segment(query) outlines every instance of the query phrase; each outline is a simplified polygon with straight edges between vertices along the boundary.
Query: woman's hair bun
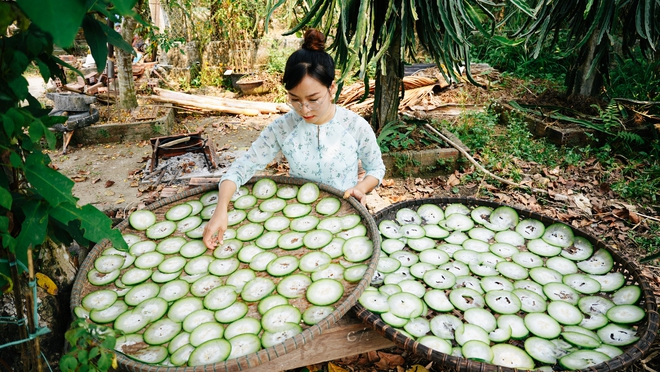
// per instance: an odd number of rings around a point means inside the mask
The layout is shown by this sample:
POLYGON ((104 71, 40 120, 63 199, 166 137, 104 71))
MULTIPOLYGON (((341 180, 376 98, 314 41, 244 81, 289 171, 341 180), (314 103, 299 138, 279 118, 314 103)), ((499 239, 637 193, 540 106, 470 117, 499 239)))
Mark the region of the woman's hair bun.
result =
POLYGON ((304 40, 302 48, 313 51, 318 51, 325 52, 325 35, 321 32, 317 30, 312 28, 307 30, 304 35, 304 40))

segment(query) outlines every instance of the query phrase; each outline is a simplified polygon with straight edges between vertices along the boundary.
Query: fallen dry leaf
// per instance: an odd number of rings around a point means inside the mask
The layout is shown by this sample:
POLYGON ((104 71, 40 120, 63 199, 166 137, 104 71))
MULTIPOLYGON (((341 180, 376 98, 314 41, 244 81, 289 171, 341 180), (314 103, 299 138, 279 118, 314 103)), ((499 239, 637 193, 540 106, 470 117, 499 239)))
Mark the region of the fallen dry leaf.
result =
POLYGON ((113 186, 115 182, 111 180, 107 180, 109 181, 106 181, 105 186, 107 188, 112 186, 112 184, 113 186))
POLYGON ((111 196, 115 195, 115 192, 110 190, 107 190, 103 193, 107 196, 111 196))
POLYGON ((447 186, 451 187, 456 186, 460 184, 460 180, 453 174, 452 175, 451 174, 446 182, 447 186))
POLYGON ((577 208, 588 215, 592 215, 592 210, 591 208, 592 206, 590 201, 585 195, 581 194, 577 194, 573 196, 573 201, 577 207, 577 208))
POLYGON ((412 366, 405 372, 428 372, 428 369, 425 367, 417 364, 412 366))
POLYGON ((641 218, 635 213, 631 211, 630 213, 629 211, 629 220, 634 224, 638 224, 641 222, 641 218))
POLYGON ((91 181, 93 185, 94 184, 95 184, 101 180, 101 178, 95 178, 91 181))
POLYGON ((397 354, 393 354, 382 352, 378 352, 378 356, 381 358, 373 365, 380 370, 389 370, 401 365, 405 364, 405 359, 401 355, 397 354))
POLYGON ((72 179, 74 182, 83 182, 87 180, 89 178, 82 176, 76 176, 72 177, 72 179))
POLYGON ((329 362, 328 365, 328 372, 348 372, 347 370, 331 362, 329 362))
POLYGON ((382 183, 381 181, 381 186, 386 187, 390 187, 394 185, 395 183, 396 182, 392 179, 383 179, 382 183))
POLYGON ((91 173, 88 171, 79 170, 78 173, 82 175, 88 175, 91 173))
POLYGON ((52 295, 57 295, 58 291, 58 288, 51 278, 46 275, 39 272, 37 272, 35 276, 36 276, 37 285, 42 288, 48 293, 52 295))
POLYGON ((501 193, 495 193, 494 195, 498 197, 501 201, 505 203, 509 203, 511 200, 511 199, 508 195, 501 193))
POLYGON ((135 180, 136 181, 132 181, 130 185, 130 187, 137 187, 139 186, 139 182, 135 180))
POLYGON ((115 204, 120 204, 124 202, 125 200, 123 199, 119 199, 115 201, 115 204))

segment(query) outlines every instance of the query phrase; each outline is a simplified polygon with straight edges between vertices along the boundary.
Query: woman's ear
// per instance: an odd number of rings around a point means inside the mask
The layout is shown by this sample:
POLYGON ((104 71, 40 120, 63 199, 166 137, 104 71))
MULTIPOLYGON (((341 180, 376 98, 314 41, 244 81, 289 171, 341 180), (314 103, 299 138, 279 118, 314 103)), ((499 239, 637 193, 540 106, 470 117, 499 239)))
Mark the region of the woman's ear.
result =
POLYGON ((333 96, 333 102, 334 100, 334 96, 336 95, 338 87, 337 86, 334 80, 331 84, 330 89, 331 96, 333 96))

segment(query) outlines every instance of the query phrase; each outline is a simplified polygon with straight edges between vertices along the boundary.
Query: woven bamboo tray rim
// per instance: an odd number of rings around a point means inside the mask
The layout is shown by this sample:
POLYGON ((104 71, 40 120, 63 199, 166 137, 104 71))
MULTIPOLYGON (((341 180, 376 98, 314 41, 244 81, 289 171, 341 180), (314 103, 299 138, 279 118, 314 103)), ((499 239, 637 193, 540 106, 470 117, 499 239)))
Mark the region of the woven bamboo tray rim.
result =
MULTIPOLYGON (((603 241, 597 239, 583 231, 571 226, 575 235, 587 238, 594 246, 594 252, 599 248, 605 249, 612 255, 615 264, 612 271, 620 271, 626 279, 626 284, 637 284, 642 288, 641 305, 646 313, 645 319, 638 323, 637 334, 641 337, 637 342, 624 348, 624 353, 606 362, 578 371, 579 372, 610 372, 625 368, 641 358, 650 348, 657 335, 660 321, 655 296, 650 285, 641 275, 637 265, 626 260, 615 251, 609 249, 603 241)), ((385 337, 404 349, 439 364, 442 369, 463 372, 515 372, 519 370, 448 355, 421 344, 401 333, 391 326, 382 321, 380 316, 357 304, 354 309, 359 319, 385 337)), ((374 214, 374 219, 377 225, 384 220, 394 220, 396 212, 404 207, 413 209, 423 204, 433 204, 444 206, 454 203, 460 203, 469 206, 485 206, 495 208, 502 206, 507 206, 516 210, 521 218, 532 218, 540 221, 546 225, 561 221, 530 211, 509 206, 501 203, 471 198, 425 198, 405 201, 390 205, 374 214)))
MULTIPOLYGON (((374 250, 372 256, 366 263, 368 267, 364 276, 358 283, 350 283, 343 281, 345 289, 343 297, 334 305, 335 310, 325 318, 313 326, 303 325, 303 332, 276 345, 245 356, 217 363, 191 367, 183 366, 179 367, 157 366, 149 365, 133 359, 121 353, 117 353, 117 358, 119 369, 124 371, 155 372, 179 372, 220 371, 228 372, 243 371, 261 365, 284 355, 313 340, 336 323, 357 303, 357 299, 368 286, 376 268, 380 251, 380 235, 377 227, 371 215, 363 205, 354 198, 343 199, 343 192, 327 185, 317 184, 322 193, 319 199, 323 197, 323 193, 330 194, 325 196, 336 196, 342 203, 342 207, 334 216, 340 215, 343 210, 345 214, 359 214, 367 230, 367 236, 374 242, 374 250), (350 209, 350 213, 345 212, 350 209)), ((82 299, 90 290, 102 288, 91 285, 87 279, 87 273, 94 268, 94 262, 106 248, 111 247, 111 242, 106 239, 95 245, 85 259, 79 270, 73 286, 70 304, 72 310, 77 306, 81 305, 82 299)), ((209 191, 217 190, 217 185, 213 184, 198 187, 158 201, 144 208, 155 212, 160 221, 166 210, 162 207, 169 207, 176 203, 197 199, 203 194, 209 191)), ((271 179, 279 185, 293 185, 300 186, 311 181, 299 178, 277 176, 273 177, 253 177, 245 186, 251 187, 254 183, 263 178, 271 179)), ((114 227, 122 232, 130 227, 127 218, 114 227)), ((290 301, 296 307, 303 302, 308 304, 304 298, 290 301)), ((250 311, 246 316, 252 315, 255 305, 250 307, 250 311)), ((279 248, 270 250, 275 252, 279 248)), ((263 273, 254 273, 258 276, 263 273)))

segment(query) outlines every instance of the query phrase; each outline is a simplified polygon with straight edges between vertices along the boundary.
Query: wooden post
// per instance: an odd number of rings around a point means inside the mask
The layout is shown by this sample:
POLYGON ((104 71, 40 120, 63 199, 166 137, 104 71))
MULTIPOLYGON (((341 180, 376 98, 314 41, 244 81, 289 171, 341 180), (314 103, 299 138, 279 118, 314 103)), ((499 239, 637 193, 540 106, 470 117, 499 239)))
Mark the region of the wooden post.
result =
MULTIPOLYGON (((37 300, 33 295, 32 287, 28 287, 27 303, 28 317, 27 315, 29 330, 30 334, 35 334, 37 325, 35 322, 33 310, 36 305, 37 300)), ((34 357, 36 360, 37 372, 42 372, 44 368, 41 354, 39 338, 36 337, 30 342, 34 351, 34 357)), ((28 261, 28 266, 29 282, 33 282, 35 280, 35 276, 32 252, 32 248, 29 248, 27 253, 28 261)))
MULTIPOLYGON (((25 315, 23 305, 23 297, 21 291, 21 284, 20 277, 18 273, 18 269, 15 265, 10 267, 11 276, 13 283, 14 302, 16 310, 16 315, 17 319, 24 319, 25 315)), ((20 357, 21 363, 26 370, 31 370, 31 361, 29 357, 29 349, 26 342, 18 344, 20 345, 20 357)), ((18 330, 18 335, 19 339, 27 339, 28 337, 27 331, 25 327, 19 325, 18 330)), ((7 255, 10 262, 16 262, 17 260, 14 254, 7 252, 7 255)))

